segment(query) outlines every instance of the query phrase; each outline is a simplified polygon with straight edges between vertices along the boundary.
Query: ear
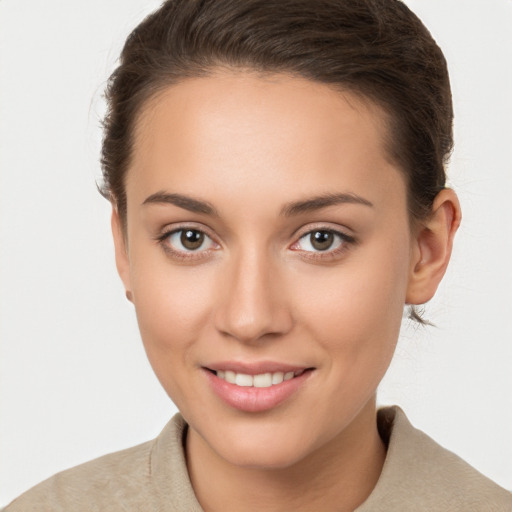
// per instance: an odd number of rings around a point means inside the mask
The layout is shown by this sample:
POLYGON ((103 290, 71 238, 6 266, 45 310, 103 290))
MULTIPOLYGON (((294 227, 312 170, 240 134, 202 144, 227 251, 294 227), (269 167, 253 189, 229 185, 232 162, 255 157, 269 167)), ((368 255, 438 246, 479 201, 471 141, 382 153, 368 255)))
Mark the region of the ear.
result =
POLYGON ((433 297, 446 270, 451 256, 454 236, 461 222, 461 210, 457 196, 452 189, 443 189, 436 197, 433 204, 431 215, 417 229, 413 240, 414 244, 406 298, 407 304, 423 304, 427 302, 433 297))
POLYGON ((126 290, 126 296, 131 302, 132 296, 130 278, 130 266, 128 254, 127 240, 117 208, 113 205, 111 220, 111 225, 115 251, 115 258, 117 270, 126 290))

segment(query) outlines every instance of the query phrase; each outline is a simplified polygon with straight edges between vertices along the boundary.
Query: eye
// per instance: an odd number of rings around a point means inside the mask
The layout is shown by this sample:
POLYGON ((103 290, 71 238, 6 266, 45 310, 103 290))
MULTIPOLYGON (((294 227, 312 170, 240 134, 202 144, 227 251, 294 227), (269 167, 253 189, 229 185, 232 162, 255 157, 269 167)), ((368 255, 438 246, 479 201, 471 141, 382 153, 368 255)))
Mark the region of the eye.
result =
POLYGON ((346 242, 350 242, 352 239, 346 235, 332 230, 318 229, 309 232, 302 236, 294 245, 291 249, 312 252, 332 252, 342 247, 346 242))
POLYGON ((195 229, 185 228, 177 230, 165 235, 165 240, 172 250, 179 252, 203 252, 216 246, 212 239, 202 231, 195 229))

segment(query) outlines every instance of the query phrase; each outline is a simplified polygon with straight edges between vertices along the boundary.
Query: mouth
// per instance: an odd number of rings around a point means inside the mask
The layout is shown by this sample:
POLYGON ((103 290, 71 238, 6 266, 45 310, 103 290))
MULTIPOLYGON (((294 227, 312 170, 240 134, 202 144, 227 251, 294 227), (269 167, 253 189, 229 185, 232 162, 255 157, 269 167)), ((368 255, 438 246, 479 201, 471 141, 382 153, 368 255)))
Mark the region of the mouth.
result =
POLYGON ((203 367, 204 374, 213 392, 227 405, 240 411, 252 413, 267 411, 277 407, 303 391, 315 370, 313 367, 295 367, 277 364, 242 365, 236 364, 222 363, 213 367, 203 367))
POLYGON ((307 368, 296 371, 281 371, 261 373, 253 375, 245 373, 237 372, 230 370, 208 370, 215 374, 218 378, 236 386, 245 387, 266 388, 278 385, 284 382, 300 376, 305 372, 313 369, 311 368, 307 368))

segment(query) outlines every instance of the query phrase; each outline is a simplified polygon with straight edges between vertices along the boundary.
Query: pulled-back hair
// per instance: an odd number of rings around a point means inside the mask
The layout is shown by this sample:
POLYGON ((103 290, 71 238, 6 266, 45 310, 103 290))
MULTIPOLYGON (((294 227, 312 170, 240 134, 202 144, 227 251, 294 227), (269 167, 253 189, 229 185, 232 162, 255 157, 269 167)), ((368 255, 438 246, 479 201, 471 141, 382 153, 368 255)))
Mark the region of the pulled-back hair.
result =
POLYGON ((138 117, 146 102, 158 92, 189 77, 206 76, 220 68, 242 69, 266 73, 285 73, 329 85, 340 90, 352 92, 377 104, 388 116, 387 152, 405 174, 408 190, 408 205, 412 221, 429 215, 435 195, 446 185, 445 165, 453 144, 452 127, 453 113, 448 72, 443 54, 422 22, 400 0, 168 0, 137 26, 129 36, 122 51, 119 65, 109 79, 106 94, 108 109, 105 119, 102 153, 103 183, 100 191, 116 205, 122 222, 126 223, 125 175, 130 164, 134 130, 138 117))

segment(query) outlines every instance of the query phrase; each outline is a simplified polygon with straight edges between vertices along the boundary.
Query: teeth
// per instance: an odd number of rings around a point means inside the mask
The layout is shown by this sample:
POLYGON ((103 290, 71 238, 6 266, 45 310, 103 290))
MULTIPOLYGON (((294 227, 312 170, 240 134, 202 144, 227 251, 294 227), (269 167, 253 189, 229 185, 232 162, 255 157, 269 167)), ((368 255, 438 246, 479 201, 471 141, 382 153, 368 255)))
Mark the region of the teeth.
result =
POLYGON ((270 373, 264 373, 266 374, 261 374, 253 376, 253 383, 254 387, 270 387, 272 384, 272 374, 270 373))
POLYGON ((228 370, 224 371, 219 369, 216 373, 217 377, 226 381, 231 384, 235 384, 242 387, 254 387, 263 388, 278 384, 291 379, 295 376, 301 375, 304 371, 299 371, 295 373, 292 371, 284 373, 284 372, 265 373, 252 376, 247 374, 238 373, 228 370))
POLYGON ((236 374, 235 383, 236 385, 245 387, 249 387, 253 386, 253 377, 249 375, 245 374, 238 373, 236 374))
POLYGON ((284 377, 284 373, 282 372, 277 372, 272 374, 272 384, 279 384, 282 382, 283 382, 284 377))

